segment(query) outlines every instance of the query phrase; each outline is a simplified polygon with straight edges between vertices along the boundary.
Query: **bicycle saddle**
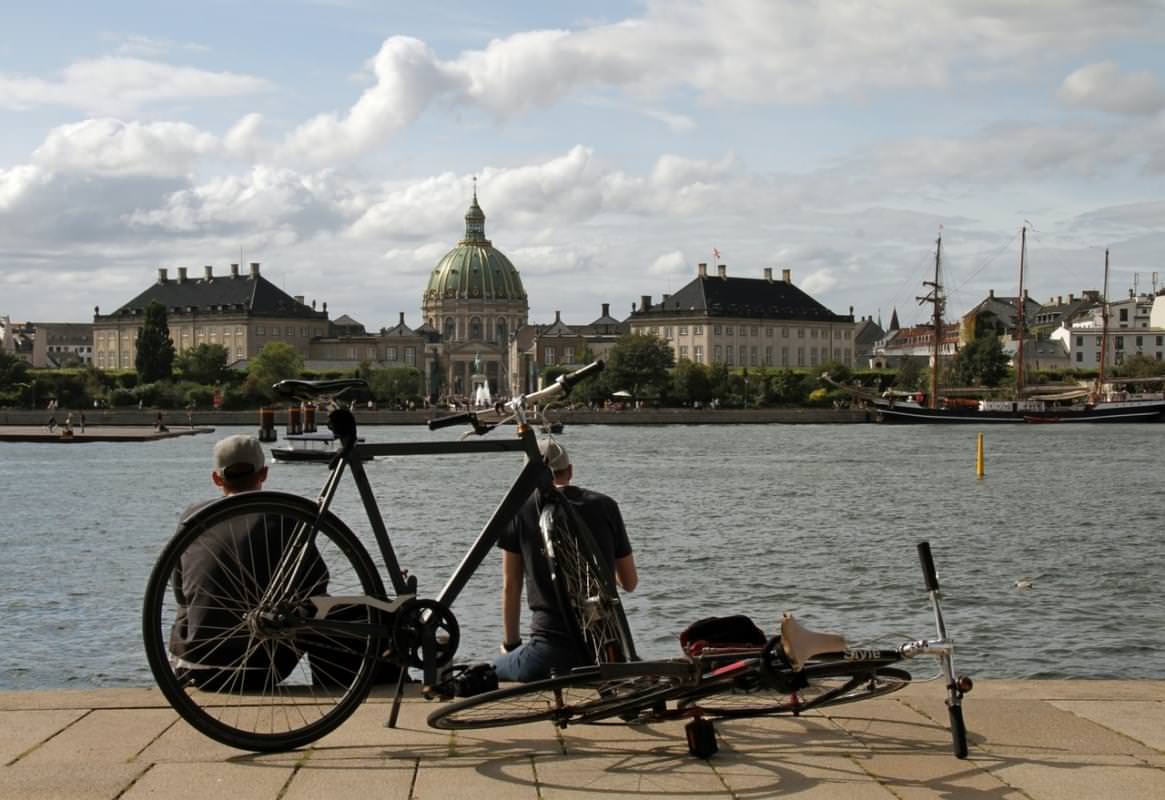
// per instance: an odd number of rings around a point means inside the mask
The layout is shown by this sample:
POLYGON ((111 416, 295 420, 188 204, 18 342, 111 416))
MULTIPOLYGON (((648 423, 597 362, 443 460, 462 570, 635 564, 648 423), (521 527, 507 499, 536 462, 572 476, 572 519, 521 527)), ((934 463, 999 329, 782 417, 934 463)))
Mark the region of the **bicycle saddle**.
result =
POLYGON ((842 652, 847 649, 846 641, 842 635, 813 632, 802 626, 790 614, 785 614, 781 624, 781 647, 794 671, 800 671, 807 661, 820 654, 842 652))
POLYGON ((336 396, 349 389, 356 388, 365 388, 369 385, 365 379, 347 379, 314 381, 286 379, 274 384, 272 388, 278 394, 289 397, 305 397, 312 398, 320 396, 336 396))

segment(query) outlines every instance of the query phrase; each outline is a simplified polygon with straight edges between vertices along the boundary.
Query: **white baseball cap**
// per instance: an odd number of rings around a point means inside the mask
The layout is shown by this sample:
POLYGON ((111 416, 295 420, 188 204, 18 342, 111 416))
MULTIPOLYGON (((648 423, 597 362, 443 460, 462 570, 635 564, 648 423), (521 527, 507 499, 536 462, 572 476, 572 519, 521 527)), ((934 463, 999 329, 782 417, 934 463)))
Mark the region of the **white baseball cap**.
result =
POLYGON ((539 441, 539 449, 542 454, 543 458, 553 472, 560 472, 565 470, 571 466, 571 462, 566 450, 558 441, 550 438, 544 438, 539 441))
POLYGON ((214 449, 214 470, 221 476, 227 478, 238 478, 259 472, 266 465, 262 446, 255 437, 243 434, 238 434, 224 438, 217 443, 214 449))

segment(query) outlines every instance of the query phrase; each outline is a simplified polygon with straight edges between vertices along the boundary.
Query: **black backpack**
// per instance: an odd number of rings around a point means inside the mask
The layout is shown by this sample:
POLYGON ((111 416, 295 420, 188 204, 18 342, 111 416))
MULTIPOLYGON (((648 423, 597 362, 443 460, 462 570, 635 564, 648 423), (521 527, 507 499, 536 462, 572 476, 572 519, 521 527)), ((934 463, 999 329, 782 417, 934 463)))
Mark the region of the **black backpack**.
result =
POLYGON ((680 642, 684 652, 692 655, 697 654, 707 647, 757 647, 766 645, 769 637, 746 615, 738 614, 719 617, 708 617, 690 624, 680 635, 680 642))

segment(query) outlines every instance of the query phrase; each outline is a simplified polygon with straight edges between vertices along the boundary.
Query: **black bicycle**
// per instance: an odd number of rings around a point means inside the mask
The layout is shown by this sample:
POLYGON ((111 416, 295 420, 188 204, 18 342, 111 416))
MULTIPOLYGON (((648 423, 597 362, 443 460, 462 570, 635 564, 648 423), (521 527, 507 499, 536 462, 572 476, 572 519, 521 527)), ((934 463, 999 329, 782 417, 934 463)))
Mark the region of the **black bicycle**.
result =
POLYGON ((779 636, 736 642, 732 633, 716 637, 714 624, 703 626, 712 631, 706 638, 687 643, 683 658, 611 664, 582 668, 543 681, 503 688, 446 704, 429 715, 429 725, 444 729, 470 729, 548 720, 560 726, 608 721, 646 723, 689 718, 687 733, 690 753, 705 758, 717 751, 713 719, 801 713, 886 695, 904 688, 912 679, 910 673, 894 665, 921 656, 936 656, 945 685, 954 755, 965 759, 968 749, 961 699, 973 687, 970 678, 956 675, 953 663, 954 643, 948 638, 942 613, 940 591, 929 544, 923 541, 917 546, 937 629, 937 638, 908 641, 892 649, 849 648, 842 636, 811 632, 786 615, 779 636))
POLYGON ((329 425, 341 444, 317 499, 261 490, 225 497, 206 506, 187 518, 159 556, 146 587, 143 611, 143 637, 150 668, 166 699, 188 723, 209 737, 235 748, 275 752, 303 746, 331 732, 358 708, 386 663, 400 667, 389 725, 395 724, 408 667, 422 670, 427 693, 442 692, 459 642, 459 627, 451 606, 531 494, 538 493, 541 526, 560 602, 576 625, 575 636, 600 661, 632 660, 637 656, 619 597, 584 522, 553 485, 552 473, 543 461, 528 409, 565 396, 575 384, 603 368, 597 361, 538 391, 498 405, 490 414, 467 412, 429 421, 430 429, 468 423, 479 437, 503 423, 514 422, 515 437, 444 442, 358 444, 356 419, 335 398, 366 383, 362 380, 284 381, 275 386, 281 394, 329 407, 329 425), (418 597, 416 577, 402 570, 364 468, 364 456, 519 453, 526 457, 519 474, 439 594, 432 598, 418 597), (362 541, 329 509, 346 470, 352 475, 385 566, 389 591, 362 541))

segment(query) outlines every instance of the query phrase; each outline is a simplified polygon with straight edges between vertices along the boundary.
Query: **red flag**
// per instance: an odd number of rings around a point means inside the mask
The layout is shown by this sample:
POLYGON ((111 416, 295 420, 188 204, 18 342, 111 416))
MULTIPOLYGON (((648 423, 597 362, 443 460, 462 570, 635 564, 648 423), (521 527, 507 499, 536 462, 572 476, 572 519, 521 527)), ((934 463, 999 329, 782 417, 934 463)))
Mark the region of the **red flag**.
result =
POLYGON ((714 248, 713 250, 714 256, 717 260, 720 258, 720 253, 718 249, 714 248))

